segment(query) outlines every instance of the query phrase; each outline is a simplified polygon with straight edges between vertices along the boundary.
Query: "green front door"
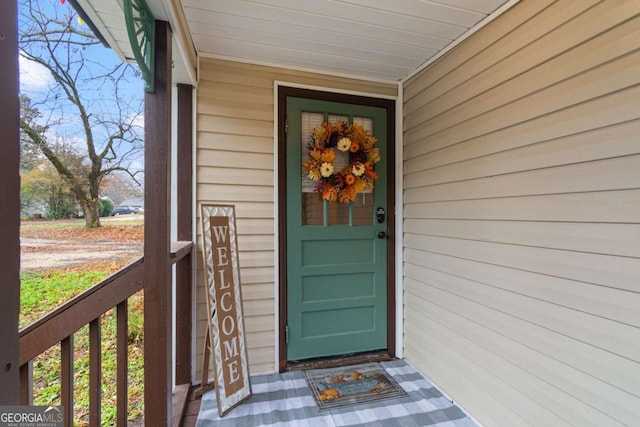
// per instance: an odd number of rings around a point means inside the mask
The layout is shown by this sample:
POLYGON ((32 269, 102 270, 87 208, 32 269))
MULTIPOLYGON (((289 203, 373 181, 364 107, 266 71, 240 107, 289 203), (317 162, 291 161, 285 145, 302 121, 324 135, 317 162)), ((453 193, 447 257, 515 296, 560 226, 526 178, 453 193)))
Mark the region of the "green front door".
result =
MULTIPOLYGON (((287 360, 291 361, 325 356, 344 355, 387 348, 387 168, 387 112, 384 108, 292 97, 286 97, 287 127, 286 149, 287 247, 287 360), (322 121, 334 125, 342 121, 359 124, 379 139, 375 146, 379 148, 381 160, 374 166, 377 177, 373 189, 357 194, 350 203, 323 200, 316 181, 310 180, 307 173, 302 171, 302 163, 310 158, 308 145, 312 138, 312 130, 322 126, 322 121)), ((353 161, 353 154, 335 149, 337 156, 333 163, 336 171, 353 161)))

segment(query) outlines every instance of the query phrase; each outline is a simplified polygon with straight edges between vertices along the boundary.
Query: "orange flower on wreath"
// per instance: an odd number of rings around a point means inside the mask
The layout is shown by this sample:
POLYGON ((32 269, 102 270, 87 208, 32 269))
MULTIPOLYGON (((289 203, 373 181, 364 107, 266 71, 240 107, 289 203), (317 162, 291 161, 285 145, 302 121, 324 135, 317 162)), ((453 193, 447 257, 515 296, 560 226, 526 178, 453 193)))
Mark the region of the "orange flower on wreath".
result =
POLYGON ((354 200, 355 200, 356 194, 356 190, 354 186, 348 186, 343 189, 338 195, 338 200, 342 203, 348 203, 354 200))
POLYGON ((355 176, 351 174, 347 174, 344 178, 345 184, 349 186, 354 184, 356 180, 356 178, 355 176))
POLYGON ((320 157, 320 161, 323 162, 328 162, 330 163, 335 161, 336 155, 334 151, 330 149, 323 149, 320 157))
POLYGON ((336 201, 337 199, 338 193, 335 187, 332 186, 328 184, 325 184, 322 193, 322 199, 324 199, 330 201, 336 201))
POLYGON ((372 189, 373 188, 373 184, 372 183, 370 184, 366 181, 362 179, 358 178, 356 178, 356 182, 355 182, 354 186, 356 193, 361 193, 365 191, 368 188, 372 189))
POLYGON ((365 163, 365 173, 364 171, 365 176, 366 176, 373 179, 373 180, 377 180, 378 179, 378 175, 377 174, 374 170, 372 165, 369 163, 365 163))

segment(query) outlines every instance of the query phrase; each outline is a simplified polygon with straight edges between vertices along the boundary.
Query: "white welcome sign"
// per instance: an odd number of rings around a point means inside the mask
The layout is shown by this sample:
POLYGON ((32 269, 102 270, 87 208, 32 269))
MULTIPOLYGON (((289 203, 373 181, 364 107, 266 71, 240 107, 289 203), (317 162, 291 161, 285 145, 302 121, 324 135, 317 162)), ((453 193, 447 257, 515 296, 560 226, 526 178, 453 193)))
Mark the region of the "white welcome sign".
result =
POLYGON ((238 263, 237 234, 234 206, 201 204, 201 216, 204 265, 207 294, 208 325, 207 342, 204 346, 210 345, 209 349, 205 348, 205 359, 203 365, 203 374, 206 374, 209 352, 213 354, 214 369, 215 373, 214 379, 218 406, 218 412, 221 417, 251 395, 244 330, 242 303, 238 263))

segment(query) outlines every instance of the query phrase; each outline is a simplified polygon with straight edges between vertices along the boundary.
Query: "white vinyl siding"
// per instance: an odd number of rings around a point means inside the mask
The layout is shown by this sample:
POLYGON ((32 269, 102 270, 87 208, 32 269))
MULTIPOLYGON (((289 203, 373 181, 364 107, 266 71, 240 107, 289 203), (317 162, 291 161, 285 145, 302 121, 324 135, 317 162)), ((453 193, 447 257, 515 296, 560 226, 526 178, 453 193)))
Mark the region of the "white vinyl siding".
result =
POLYGON ((636 1, 584 1, 579 2, 523 1, 404 84, 404 353, 406 358, 485 426, 640 425, 640 3, 636 1))
MULTIPOLYGON (((275 255, 274 213, 275 209, 274 134, 274 81, 283 81, 295 84, 303 84, 335 90, 344 90, 390 96, 397 96, 397 86, 268 67, 205 58, 201 60, 199 71, 200 79, 197 91, 197 118, 196 197, 198 203, 235 204, 238 226, 239 261, 245 318, 245 330, 251 374, 275 371, 275 327, 276 297, 274 293, 275 255)), ((196 329, 196 379, 200 381, 203 345, 207 317, 202 265, 200 229, 198 230, 196 329)))

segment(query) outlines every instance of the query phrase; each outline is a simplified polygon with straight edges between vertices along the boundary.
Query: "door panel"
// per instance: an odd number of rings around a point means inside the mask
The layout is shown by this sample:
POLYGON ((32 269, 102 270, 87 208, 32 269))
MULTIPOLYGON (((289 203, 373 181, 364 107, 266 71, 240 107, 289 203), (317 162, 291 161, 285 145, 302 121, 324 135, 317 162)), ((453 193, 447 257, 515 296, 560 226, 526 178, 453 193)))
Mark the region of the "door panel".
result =
MULTIPOLYGON (((387 231, 387 221, 378 222, 374 213, 379 207, 387 211, 387 110, 382 108, 290 97, 286 98, 288 130, 286 148, 287 248, 287 303, 288 335, 287 360, 297 360, 315 357, 340 355, 387 348, 387 238, 378 238, 378 233, 387 231), (301 170, 302 163, 308 156, 307 145, 311 138, 311 130, 325 121, 333 122, 343 120, 360 124, 377 137, 382 160, 375 165, 375 171, 378 175, 374 190, 357 196, 354 202, 347 204, 322 200, 320 194, 313 191, 314 181, 309 180, 301 170)), ((336 170, 342 169, 338 158, 335 163, 336 170)), ((347 156, 343 161, 345 166, 348 162, 347 156)))

